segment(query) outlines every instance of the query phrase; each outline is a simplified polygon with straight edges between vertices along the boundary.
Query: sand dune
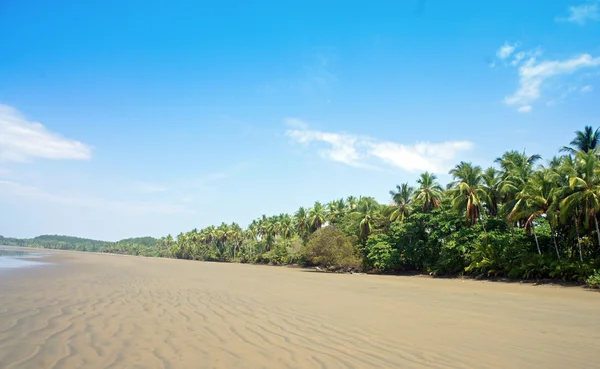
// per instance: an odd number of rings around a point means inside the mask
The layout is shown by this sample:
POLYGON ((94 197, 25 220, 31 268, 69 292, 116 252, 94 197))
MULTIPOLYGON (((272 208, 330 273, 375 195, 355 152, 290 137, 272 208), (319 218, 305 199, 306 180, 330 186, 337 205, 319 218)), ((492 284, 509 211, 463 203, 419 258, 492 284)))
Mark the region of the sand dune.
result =
POLYGON ((600 294, 577 288, 534 287, 514 284, 404 277, 323 274, 297 269, 64 252, 52 256, 53 266, 23 270, 0 276, 0 368, 13 368, 543 368, 587 368, 600 366, 600 294))

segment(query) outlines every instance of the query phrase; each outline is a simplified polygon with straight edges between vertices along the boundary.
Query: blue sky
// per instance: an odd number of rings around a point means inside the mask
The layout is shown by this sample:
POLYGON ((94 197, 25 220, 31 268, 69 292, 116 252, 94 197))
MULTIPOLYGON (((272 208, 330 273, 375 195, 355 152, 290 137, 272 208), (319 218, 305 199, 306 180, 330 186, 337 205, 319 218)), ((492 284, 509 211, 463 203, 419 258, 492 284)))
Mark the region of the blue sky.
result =
POLYGON ((462 1, 418 0, 370 2, 112 1, 97 2, 4 0, 0 8, 0 233, 6 236, 28 237, 43 233, 75 235, 109 240, 142 235, 162 236, 227 221, 245 225, 262 214, 275 214, 349 195, 369 195, 387 203, 388 193, 398 182, 413 181, 424 169, 438 173, 442 182, 448 182, 447 171, 462 159, 486 166, 509 148, 550 157, 586 125, 600 126, 600 1, 462 1))

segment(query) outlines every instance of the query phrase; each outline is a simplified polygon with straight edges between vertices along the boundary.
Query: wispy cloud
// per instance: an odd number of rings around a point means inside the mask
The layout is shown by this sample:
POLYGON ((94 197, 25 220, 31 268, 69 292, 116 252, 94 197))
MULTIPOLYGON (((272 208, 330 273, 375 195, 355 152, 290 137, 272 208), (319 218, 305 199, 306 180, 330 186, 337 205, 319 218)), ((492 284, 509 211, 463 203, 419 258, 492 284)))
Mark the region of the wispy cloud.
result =
POLYGON ((9 106, 0 104, 0 161, 27 162, 35 158, 52 159, 64 159, 85 160, 91 158, 91 149, 89 146, 77 141, 66 138, 57 133, 49 131, 44 125, 35 122, 31 122, 26 119, 15 109, 9 106))
POLYGON ((548 79, 573 74, 582 69, 600 66, 600 57, 593 57, 588 54, 583 54, 579 56, 564 60, 543 61, 539 62, 533 56, 519 68, 519 88, 511 95, 505 98, 505 103, 509 105, 515 105, 519 107, 519 112, 522 109, 531 110, 531 103, 537 101, 541 96, 542 90, 548 79))
POLYGON ((532 106, 530 105, 525 105, 518 108, 518 112, 522 113, 526 113, 531 111, 532 110, 532 106))
POLYGON ((359 153, 358 146, 362 146, 364 142, 360 141, 358 137, 350 134, 340 133, 333 133, 304 129, 300 130, 289 130, 285 133, 294 140, 302 144, 308 145, 313 142, 324 142, 329 147, 318 150, 320 155, 331 160, 353 166, 360 167, 366 166, 361 160, 365 159, 365 155, 359 153))
POLYGON ((295 141, 308 147, 313 144, 321 145, 318 152, 323 158, 355 167, 373 168, 372 161, 378 161, 411 172, 428 171, 440 173, 448 170, 458 155, 473 148, 473 144, 468 141, 450 141, 438 143, 424 142, 419 142, 415 144, 402 144, 394 142, 377 140, 369 137, 344 133, 325 132, 316 130, 305 129, 287 130, 286 134, 295 141))
POLYGON ((593 89, 594 88, 590 85, 586 85, 581 88, 581 92, 591 92, 593 89))
POLYGON ((300 119, 291 117, 285 119, 285 124, 292 128, 305 129, 309 128, 308 127, 308 124, 304 121, 300 119))
POLYGON ((518 43, 512 44, 511 44, 507 42, 497 50, 496 54, 498 58, 504 60, 510 57, 513 53, 518 45, 518 43))
POLYGON ((575 23, 581 25, 585 25, 587 21, 596 21, 600 20, 600 12, 599 1, 588 1, 587 3, 576 6, 572 6, 568 8, 568 16, 564 17, 557 17, 555 21, 562 22, 570 22, 575 23))

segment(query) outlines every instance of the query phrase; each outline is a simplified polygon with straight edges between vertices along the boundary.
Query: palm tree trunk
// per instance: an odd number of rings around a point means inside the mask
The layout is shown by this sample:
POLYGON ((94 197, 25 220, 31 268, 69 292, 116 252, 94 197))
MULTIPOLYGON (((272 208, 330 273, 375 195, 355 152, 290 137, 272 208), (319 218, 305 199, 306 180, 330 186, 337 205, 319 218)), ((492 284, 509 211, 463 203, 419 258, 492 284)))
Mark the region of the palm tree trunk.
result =
POLYGON ((575 220, 575 224, 576 228, 577 236, 579 251, 580 261, 583 262, 582 251, 581 241, 579 235, 579 228, 577 220, 577 217, 575 220))
POLYGON ((483 216, 481 214, 480 212, 479 217, 482 227, 483 231, 487 233, 484 222, 483 221, 483 216))
POLYGON ((556 236, 554 230, 551 224, 549 223, 550 228, 554 244, 557 256, 557 257, 560 261, 560 257, 559 250, 557 245, 556 236))
POLYGON ((600 232, 597 218, 595 214, 593 215, 594 217, 595 224, 597 235, 599 248, 600 246, 600 232))
POLYGON ((535 233, 535 228, 532 221, 531 227, 535 239, 538 252, 540 255, 542 254, 539 246, 539 243, 536 232, 535 233))

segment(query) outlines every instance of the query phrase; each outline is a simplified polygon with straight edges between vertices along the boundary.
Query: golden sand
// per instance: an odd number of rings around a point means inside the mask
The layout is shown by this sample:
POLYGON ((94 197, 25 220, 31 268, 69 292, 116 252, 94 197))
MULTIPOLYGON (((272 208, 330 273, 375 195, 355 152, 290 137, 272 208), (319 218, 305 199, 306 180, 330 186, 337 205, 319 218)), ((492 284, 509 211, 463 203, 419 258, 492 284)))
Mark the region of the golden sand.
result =
POLYGON ((54 265, 0 274, 0 368, 384 368, 600 368, 600 294, 577 287, 536 287, 520 284, 404 277, 326 274, 299 269, 66 252, 57 252, 50 258, 54 265))

